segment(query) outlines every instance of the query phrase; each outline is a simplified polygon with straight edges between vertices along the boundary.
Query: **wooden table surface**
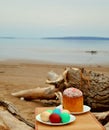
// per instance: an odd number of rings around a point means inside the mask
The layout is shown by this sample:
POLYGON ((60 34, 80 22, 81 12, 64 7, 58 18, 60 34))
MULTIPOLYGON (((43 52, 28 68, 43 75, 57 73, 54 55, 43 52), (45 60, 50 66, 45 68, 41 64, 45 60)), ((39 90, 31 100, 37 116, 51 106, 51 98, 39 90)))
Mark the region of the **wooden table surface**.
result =
MULTIPOLYGON (((91 112, 87 112, 87 113, 77 115, 73 115, 76 116, 76 120, 73 122, 66 125, 56 126, 48 125, 41 123, 37 121, 35 123, 35 130, 104 130, 106 129, 102 126, 91 112)), ((35 109, 35 116, 48 109, 55 109, 52 107, 53 108, 49 107, 39 107, 35 109)))

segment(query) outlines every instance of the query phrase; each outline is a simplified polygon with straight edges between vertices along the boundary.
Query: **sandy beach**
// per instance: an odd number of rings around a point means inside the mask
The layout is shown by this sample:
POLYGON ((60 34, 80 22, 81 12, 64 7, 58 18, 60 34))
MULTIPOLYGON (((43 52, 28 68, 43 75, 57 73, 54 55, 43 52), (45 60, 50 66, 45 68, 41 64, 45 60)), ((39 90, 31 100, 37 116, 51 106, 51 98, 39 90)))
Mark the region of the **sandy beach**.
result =
POLYGON ((52 70, 53 71, 59 74, 62 74, 63 70, 64 72, 65 67, 71 66, 74 67, 84 67, 85 69, 103 73, 109 76, 109 66, 107 65, 103 65, 99 66, 95 65, 87 65, 89 66, 83 65, 74 65, 49 63, 37 61, 32 61, 14 60, 8 60, 6 61, 0 61, 0 99, 3 99, 12 103, 17 107, 20 113, 23 117, 29 121, 34 123, 35 120, 34 115, 34 111, 36 107, 41 106, 45 106, 39 101, 29 101, 21 100, 18 98, 12 96, 11 93, 26 89, 34 88, 39 87, 47 87, 47 83, 46 85, 45 83, 47 77, 47 73, 52 70))

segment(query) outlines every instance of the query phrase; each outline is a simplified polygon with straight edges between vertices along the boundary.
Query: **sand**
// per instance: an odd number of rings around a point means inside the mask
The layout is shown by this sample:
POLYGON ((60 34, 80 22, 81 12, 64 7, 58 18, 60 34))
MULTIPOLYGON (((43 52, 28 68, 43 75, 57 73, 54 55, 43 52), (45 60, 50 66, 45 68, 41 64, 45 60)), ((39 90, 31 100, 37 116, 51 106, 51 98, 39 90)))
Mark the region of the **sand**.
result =
POLYGON ((59 74, 62 74, 63 70, 64 72, 65 67, 71 66, 74 67, 83 67, 87 69, 87 70, 91 70, 103 73, 109 76, 109 66, 107 65, 101 65, 103 66, 97 65, 87 65, 89 66, 83 65, 75 65, 61 64, 49 63, 37 61, 33 61, 17 60, 8 60, 6 61, 0 61, 0 99, 3 99, 10 102, 16 106, 22 116, 29 121, 34 123, 35 120, 34 113, 35 108, 39 106, 44 106, 44 104, 39 101, 29 101, 21 100, 11 95, 12 92, 16 92, 21 90, 33 88, 40 87, 47 87, 47 83, 46 85, 45 82, 47 77, 47 73, 52 70, 53 71, 59 74))

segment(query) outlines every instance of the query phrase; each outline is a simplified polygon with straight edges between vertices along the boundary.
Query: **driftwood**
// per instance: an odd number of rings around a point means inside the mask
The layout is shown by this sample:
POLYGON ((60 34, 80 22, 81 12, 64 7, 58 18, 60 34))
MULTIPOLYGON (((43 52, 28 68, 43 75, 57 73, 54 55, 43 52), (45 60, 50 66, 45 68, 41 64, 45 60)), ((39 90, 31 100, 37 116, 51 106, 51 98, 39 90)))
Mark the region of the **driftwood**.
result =
POLYGON ((83 92, 84 98, 84 104, 86 104, 90 106, 93 112, 94 111, 104 111, 109 110, 109 77, 105 76, 104 74, 92 72, 93 71, 88 72, 83 69, 76 69, 78 70, 72 69, 68 69, 65 76, 66 76, 65 78, 67 85, 67 87, 71 87, 72 86, 78 88, 83 92))
POLYGON ((90 71, 87 71, 83 68, 66 68, 63 74, 57 76, 57 74, 53 72, 49 72, 48 75, 46 82, 47 84, 51 85, 51 86, 43 88, 39 88, 31 91, 32 90, 22 90, 19 92, 12 93, 13 96, 20 97, 24 97, 24 99, 30 99, 28 100, 39 99, 54 99, 58 98, 61 102, 59 92, 63 92, 65 88, 72 87, 78 88, 79 89, 83 92, 84 98, 84 104, 85 104, 91 107, 91 110, 94 112, 100 112, 107 111, 105 116, 105 118, 101 116, 102 114, 99 116, 96 114, 95 114, 99 121, 100 120, 104 125, 109 119, 109 81, 109 77, 108 77, 103 74, 90 71), (54 89, 53 87, 54 85, 54 89), (49 97, 51 98, 48 98, 49 97))
POLYGON ((56 97, 56 95, 54 95, 55 89, 56 88, 52 85, 49 86, 44 88, 37 87, 39 88, 32 89, 24 90, 18 92, 12 93, 12 95, 17 97, 21 98, 22 101, 23 98, 27 100, 40 99, 55 99, 56 97))
POLYGON ((34 124, 31 123, 26 120, 19 114, 17 109, 16 108, 12 103, 2 100, 0 100, 0 130, 21 130, 19 129, 23 130, 21 129, 26 130, 34 130, 35 127, 34 124))
MULTIPOLYGON (((109 110, 109 77, 108 77, 103 74, 92 72, 93 71, 88 72, 83 69, 73 68, 67 68, 62 75, 57 78, 59 79, 51 78, 52 79, 48 78, 46 82, 46 83, 51 85, 48 87, 42 88, 38 88, 26 90, 22 90, 19 92, 12 93, 13 96, 20 97, 24 97, 24 98, 29 100, 36 99, 55 99, 56 97, 56 92, 63 92, 65 88, 72 87, 78 88, 79 89, 83 92, 84 98, 84 104, 88 105, 90 106, 92 111, 105 111, 109 110)), ((51 77, 51 74, 50 75, 51 77)))

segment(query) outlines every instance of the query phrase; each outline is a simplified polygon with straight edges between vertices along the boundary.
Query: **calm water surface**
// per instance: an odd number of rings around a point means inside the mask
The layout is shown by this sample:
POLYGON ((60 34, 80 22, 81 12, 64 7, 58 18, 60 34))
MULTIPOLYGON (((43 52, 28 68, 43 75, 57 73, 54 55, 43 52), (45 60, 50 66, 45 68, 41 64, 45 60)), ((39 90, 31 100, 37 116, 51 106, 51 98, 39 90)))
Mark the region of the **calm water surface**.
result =
POLYGON ((44 39, 0 39, 0 60, 13 59, 17 59, 36 60, 48 61, 53 62, 62 63, 81 64, 99 64, 97 65, 104 64, 109 64, 109 40, 68 40, 44 39))

